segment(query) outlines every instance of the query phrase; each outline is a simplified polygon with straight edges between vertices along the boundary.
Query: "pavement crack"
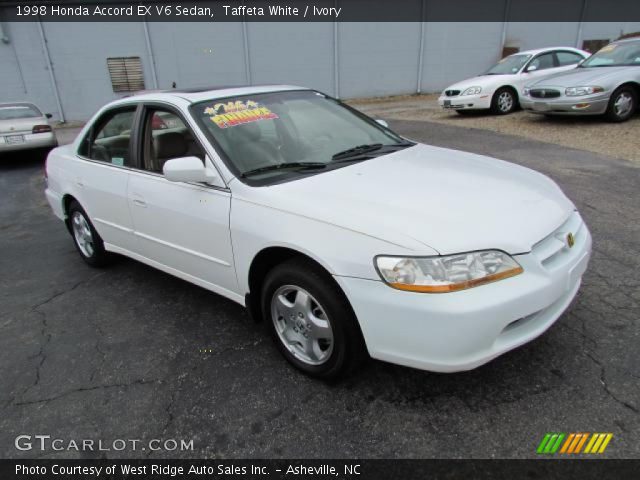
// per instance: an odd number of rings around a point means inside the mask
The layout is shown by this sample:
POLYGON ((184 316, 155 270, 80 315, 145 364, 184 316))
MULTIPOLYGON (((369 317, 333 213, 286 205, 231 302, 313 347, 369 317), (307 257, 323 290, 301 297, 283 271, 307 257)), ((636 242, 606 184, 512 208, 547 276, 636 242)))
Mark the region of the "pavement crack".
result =
POLYGON ((600 377, 599 379, 602 385, 604 390, 608 396, 621 405, 626 408, 637 414, 640 413, 640 410, 636 406, 617 397, 611 390, 606 380, 606 376, 605 367, 595 356, 588 352, 585 352, 585 355, 591 359, 600 369, 600 377))
POLYGON ((81 393, 99 390, 115 388, 127 388, 139 385, 145 385, 157 383, 161 383, 163 379, 156 379, 148 380, 140 379, 128 383, 124 383, 101 385, 89 387, 83 387, 71 390, 61 393, 61 394, 46 398, 19 402, 14 403, 15 406, 21 406, 45 403, 45 404, 76 393, 81 393))

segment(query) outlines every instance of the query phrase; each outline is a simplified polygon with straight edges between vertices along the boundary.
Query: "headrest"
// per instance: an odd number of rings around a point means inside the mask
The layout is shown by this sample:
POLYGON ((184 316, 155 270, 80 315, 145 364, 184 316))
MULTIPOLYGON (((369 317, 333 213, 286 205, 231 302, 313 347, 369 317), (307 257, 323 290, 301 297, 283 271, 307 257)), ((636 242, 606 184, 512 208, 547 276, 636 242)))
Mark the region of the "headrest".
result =
POLYGON ((161 159, 176 158, 185 156, 188 150, 187 144, 182 134, 175 132, 167 132, 154 137, 154 147, 157 159, 161 159))

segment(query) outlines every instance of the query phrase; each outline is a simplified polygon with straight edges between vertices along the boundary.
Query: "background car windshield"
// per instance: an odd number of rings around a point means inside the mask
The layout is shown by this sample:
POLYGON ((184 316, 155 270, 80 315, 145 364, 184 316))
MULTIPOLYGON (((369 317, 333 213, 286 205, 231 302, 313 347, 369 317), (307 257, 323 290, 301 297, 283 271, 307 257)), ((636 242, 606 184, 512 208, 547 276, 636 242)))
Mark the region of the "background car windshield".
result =
POLYGON ((512 55, 505 58, 501 60, 487 71, 486 74, 515 74, 521 69, 531 56, 532 55, 526 55, 512 55))
POLYGON ((42 115, 33 105, 20 105, 0 106, 0 120, 22 119, 25 118, 41 117, 42 115))
POLYGON ((633 42, 631 43, 611 44, 604 47, 584 62, 581 66, 585 68, 594 67, 619 66, 632 66, 636 65, 640 66, 640 42, 633 42))
MULTIPOLYGON (((405 142, 402 138, 373 122, 359 116, 338 102, 314 91, 289 91, 204 101, 193 106, 192 112, 224 151, 229 160, 241 174, 256 169, 284 163, 297 162, 329 163, 336 153, 358 146, 372 144, 393 145, 405 142)), ((264 174, 273 175, 279 173, 272 171, 264 174)))

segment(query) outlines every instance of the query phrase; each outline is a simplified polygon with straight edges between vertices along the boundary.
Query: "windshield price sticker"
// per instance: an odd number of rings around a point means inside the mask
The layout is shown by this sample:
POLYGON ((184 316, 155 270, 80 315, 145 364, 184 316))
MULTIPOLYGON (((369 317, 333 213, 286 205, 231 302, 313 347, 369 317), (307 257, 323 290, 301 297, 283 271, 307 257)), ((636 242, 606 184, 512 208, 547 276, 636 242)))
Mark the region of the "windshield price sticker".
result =
POLYGON ((207 107, 204 111, 205 114, 210 116, 211 121, 215 123, 221 129, 263 120, 280 118, 268 108, 260 105, 256 101, 249 100, 245 102, 239 101, 223 103, 217 103, 211 107, 207 107))

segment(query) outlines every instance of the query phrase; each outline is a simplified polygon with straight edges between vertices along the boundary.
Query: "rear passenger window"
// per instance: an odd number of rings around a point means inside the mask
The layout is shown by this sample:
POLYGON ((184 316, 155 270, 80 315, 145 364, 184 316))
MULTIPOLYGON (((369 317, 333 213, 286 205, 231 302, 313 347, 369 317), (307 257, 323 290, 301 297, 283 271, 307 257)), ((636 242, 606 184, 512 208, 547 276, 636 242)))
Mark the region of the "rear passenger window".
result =
POLYGON ((179 116, 169 111, 158 109, 148 109, 145 118, 145 127, 143 157, 143 168, 148 171, 162 173, 164 163, 171 159, 189 156, 196 156, 204 162, 204 152, 191 131, 179 116))
POLYGON ((119 166, 130 166, 130 154, 131 134, 135 112, 135 108, 111 113, 97 121, 94 127, 80 149, 79 153, 92 159, 109 163, 119 166))
POLYGON ((577 54, 570 52, 557 52, 556 54, 558 61, 559 66, 566 66, 576 64, 580 62, 584 58, 577 54))

